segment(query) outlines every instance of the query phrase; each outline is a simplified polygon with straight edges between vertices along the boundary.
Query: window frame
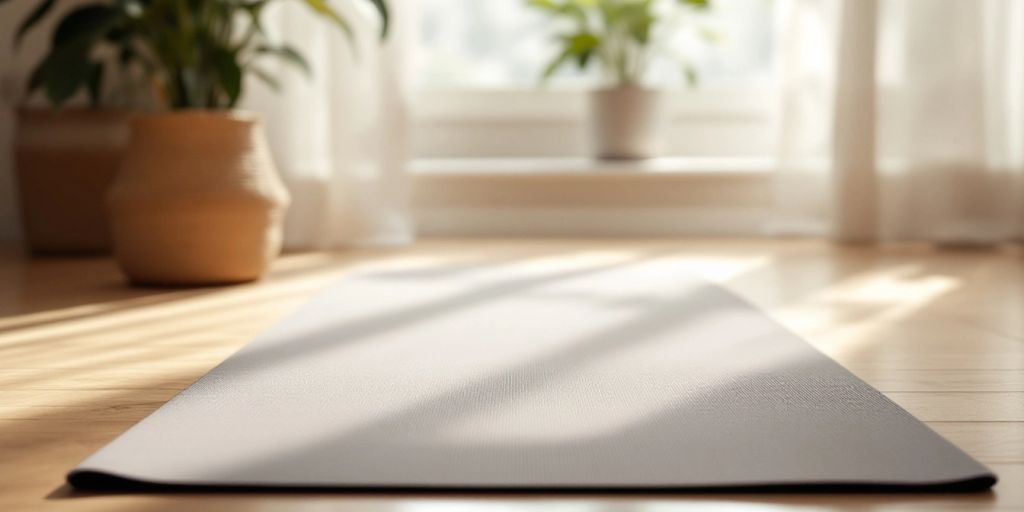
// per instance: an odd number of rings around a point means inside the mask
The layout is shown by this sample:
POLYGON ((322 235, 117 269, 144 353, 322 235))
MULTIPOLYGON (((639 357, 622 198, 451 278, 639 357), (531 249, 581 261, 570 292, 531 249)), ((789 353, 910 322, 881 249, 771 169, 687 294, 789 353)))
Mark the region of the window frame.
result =
MULTIPOLYGON (((413 158, 464 158, 587 157, 587 90, 577 88, 497 89, 466 89, 420 90, 415 93, 412 115, 414 134, 413 158), (553 148, 553 137, 563 138, 567 148, 553 148)), ((774 84, 761 81, 744 86, 720 86, 667 92, 670 124, 666 137, 671 144, 666 156, 769 157, 773 151, 776 128, 774 124, 777 94, 774 84)))

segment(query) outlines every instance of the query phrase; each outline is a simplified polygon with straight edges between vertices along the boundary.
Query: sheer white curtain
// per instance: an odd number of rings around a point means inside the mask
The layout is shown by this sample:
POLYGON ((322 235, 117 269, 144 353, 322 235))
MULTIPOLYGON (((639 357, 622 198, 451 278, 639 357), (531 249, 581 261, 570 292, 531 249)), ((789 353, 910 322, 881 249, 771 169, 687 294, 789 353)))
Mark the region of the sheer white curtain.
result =
POLYGON ((355 246, 404 244, 412 240, 413 230, 406 206, 410 182, 404 171, 408 148, 409 59, 415 24, 412 0, 391 0, 392 26, 388 39, 382 45, 377 39, 379 25, 372 11, 364 8, 366 2, 350 0, 333 4, 345 10, 353 20, 356 43, 354 49, 337 27, 314 15, 299 2, 281 2, 265 17, 268 31, 278 40, 295 45, 309 61, 312 69, 311 78, 282 63, 272 63, 266 70, 280 80, 282 87, 278 93, 253 80, 243 107, 263 113, 275 161, 293 197, 285 226, 285 245, 289 248, 330 248, 355 246))
POLYGON ((781 11, 782 87, 777 219, 773 227, 777 232, 824 233, 846 241, 917 240, 956 244, 995 243, 1024 239, 1024 2, 1013 0, 790 0, 781 11))

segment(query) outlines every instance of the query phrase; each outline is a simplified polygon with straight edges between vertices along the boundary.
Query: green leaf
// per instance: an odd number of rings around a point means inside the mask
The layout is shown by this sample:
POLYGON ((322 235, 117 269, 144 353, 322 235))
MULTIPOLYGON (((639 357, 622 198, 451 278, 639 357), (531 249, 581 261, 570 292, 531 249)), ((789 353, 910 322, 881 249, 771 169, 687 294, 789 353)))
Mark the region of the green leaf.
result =
POLYGON ((102 62, 92 62, 86 84, 91 108, 99 108, 102 97, 102 80, 104 69, 102 62))
POLYGON ((574 55, 578 55, 582 53, 592 51, 600 45, 600 38, 593 34, 589 33, 577 33, 565 37, 564 40, 565 41, 567 50, 574 55))
POLYGON ((385 0, 368 0, 376 9, 381 19, 381 25, 380 38, 383 39, 387 37, 390 23, 390 17, 389 8, 385 0))
POLYGON ((296 66, 308 76, 312 76, 312 70, 306 59, 295 49, 289 45, 273 46, 264 45, 256 48, 256 52, 262 54, 271 54, 281 58, 286 62, 296 66))
POLYGON ((560 13, 560 6, 552 0, 527 0, 527 6, 533 7, 548 11, 554 13, 560 13))
POLYGON ((647 45, 649 42, 651 29, 656 21, 655 15, 651 11, 651 3, 644 1, 623 6, 619 12, 619 22, 632 38, 642 45, 647 45))
POLYGON ((60 21, 53 34, 51 49, 30 81, 30 92, 41 86, 52 106, 60 107, 80 89, 85 86, 90 94, 90 100, 96 103, 98 99, 102 70, 89 60, 89 56, 99 40, 103 38, 117 20, 117 10, 107 5, 87 5, 71 11, 60 21))
POLYGON ((542 73, 542 77, 541 78, 542 82, 546 82, 564 62, 565 62, 574 56, 569 48, 565 48, 547 65, 542 73))
POLYGON ((688 86, 695 87, 699 82, 698 78, 698 74, 696 70, 693 66, 689 65, 684 65, 684 75, 686 79, 688 86))
POLYGON ((681 5, 699 9, 706 9, 710 8, 711 4, 711 0, 678 0, 681 5))
POLYGON ((92 64, 87 57, 88 47, 72 45, 67 45, 49 54, 43 66, 41 80, 44 91, 51 104, 56 107, 60 107, 68 100, 88 81, 92 68, 92 64))
POLYGON ((623 6, 617 3, 602 1, 598 3, 598 9, 603 21, 603 25, 606 29, 619 25, 622 14, 623 6))
POLYGON ((217 47, 213 53, 213 62, 217 77, 217 82, 227 97, 228 102, 226 106, 233 107, 241 95, 242 75, 242 71, 237 61, 236 54, 226 49, 217 47))
POLYGON ((55 0, 45 0, 38 5, 23 21, 20 25, 16 33, 14 41, 15 48, 18 48, 25 34, 47 14, 55 4, 55 0))
POLYGON ((563 1, 563 3, 559 3, 553 0, 526 0, 526 6, 539 9, 556 16, 569 18, 575 21, 579 30, 585 30, 587 26, 587 17, 584 8, 589 2, 573 1, 563 1))
POLYGON ((254 76, 273 90, 276 91, 281 91, 281 85, 278 79, 265 70, 258 68, 249 68, 248 71, 254 76))
POLYGON ((350 23, 325 0, 305 0, 305 3, 317 13, 326 17, 337 25, 345 34, 350 43, 354 43, 354 34, 352 29, 350 23))
POLYGON ((563 50, 547 65, 542 74, 542 81, 549 79, 562 64, 571 59, 575 59, 577 64, 581 68, 585 68, 593 54, 601 44, 601 39, 597 36, 591 33, 579 33, 571 34, 559 37, 563 44, 563 50))
POLYGON ((577 64, 580 69, 585 69, 590 59, 594 52, 591 48, 590 50, 586 50, 577 54, 577 64))
POLYGON ((266 1, 257 1, 245 4, 242 7, 248 15, 253 28, 257 34, 263 34, 264 31, 261 20, 262 12, 267 3, 266 1))
POLYGON ((108 5, 88 5, 72 11, 63 18, 55 30, 53 37, 53 46, 57 47, 69 43, 80 45, 92 45, 103 33, 109 29, 116 19, 118 13, 108 5))

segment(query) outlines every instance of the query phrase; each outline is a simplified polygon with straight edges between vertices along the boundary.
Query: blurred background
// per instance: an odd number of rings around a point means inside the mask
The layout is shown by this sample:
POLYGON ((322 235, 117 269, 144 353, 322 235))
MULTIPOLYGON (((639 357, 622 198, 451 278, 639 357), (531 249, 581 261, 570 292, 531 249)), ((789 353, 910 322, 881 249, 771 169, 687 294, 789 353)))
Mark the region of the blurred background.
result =
MULTIPOLYGON (((669 0, 393 0, 389 37, 379 42, 377 14, 367 2, 334 2, 354 21, 355 41, 348 40, 298 3, 271 2, 263 18, 269 35, 302 51, 312 71, 308 77, 278 62, 261 70, 277 79, 276 89, 247 74, 237 108, 261 113, 277 169, 292 197, 284 230, 287 248, 401 244, 420 236, 814 236, 846 241, 923 241, 949 245, 995 245, 1020 241, 1024 227, 1024 7, 1014 0, 717 0, 705 1, 669 0), (616 68, 618 47, 630 69, 616 68)), ((48 47, 57 14, 43 19, 15 49, 12 36, 39 2, 11 0, 0 5, 3 87, 0 237, 24 239, 14 158, 19 107, 49 108, 44 93, 26 94, 29 75, 48 47)), ((104 106, 149 111, 162 109, 159 99, 140 100, 111 85, 104 106)), ((94 2, 58 2, 57 11, 94 2)), ((67 105, 85 105, 81 91, 67 105)))

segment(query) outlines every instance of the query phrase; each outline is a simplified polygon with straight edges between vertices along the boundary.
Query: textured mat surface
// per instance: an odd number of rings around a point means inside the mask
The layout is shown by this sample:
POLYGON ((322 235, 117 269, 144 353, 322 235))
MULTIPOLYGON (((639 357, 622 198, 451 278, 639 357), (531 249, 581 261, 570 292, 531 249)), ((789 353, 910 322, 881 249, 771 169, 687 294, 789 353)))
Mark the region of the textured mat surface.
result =
POLYGON ((520 264, 495 267, 463 267, 355 274, 318 296, 71 471, 68 481, 80 488, 116 488, 143 485, 367 489, 648 490, 799 488, 984 489, 995 483, 993 474, 879 393, 758 310, 717 285, 687 279, 671 266, 653 264, 562 268, 557 266, 520 264))

